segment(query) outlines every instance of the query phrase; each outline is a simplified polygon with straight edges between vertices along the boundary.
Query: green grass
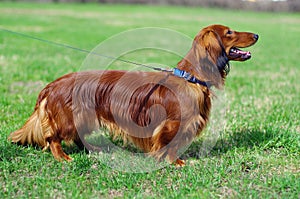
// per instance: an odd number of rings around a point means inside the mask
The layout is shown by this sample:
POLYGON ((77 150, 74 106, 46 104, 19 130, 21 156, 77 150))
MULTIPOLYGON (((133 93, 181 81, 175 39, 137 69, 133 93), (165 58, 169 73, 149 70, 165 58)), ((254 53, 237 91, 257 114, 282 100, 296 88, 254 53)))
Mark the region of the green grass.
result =
MULTIPOLYGON (((0 27, 18 31, 53 41, 65 43, 85 49, 92 49, 102 41, 116 34, 133 28, 150 27, 169 28, 192 37, 203 27, 213 23, 226 24, 234 29, 257 32, 260 36, 259 42, 251 48, 253 59, 243 63, 231 63, 232 69, 226 83, 226 109, 225 126, 219 127, 221 135, 208 155, 203 155, 199 153, 203 139, 197 139, 183 155, 188 162, 186 167, 178 169, 171 165, 162 169, 146 173, 128 173, 114 170, 101 162, 94 156, 78 150, 76 147, 65 148, 75 160, 70 163, 55 161, 50 152, 44 152, 39 149, 14 145, 7 141, 8 134, 21 126, 32 112, 37 95, 43 86, 66 73, 79 70, 86 54, 68 49, 50 45, 0 31, 0 192, 3 198, 12 197, 29 198, 99 198, 103 197, 170 198, 194 197, 208 198, 300 198, 300 97, 299 37, 300 31, 300 15, 284 13, 263 13, 199 8, 134 6, 118 5, 40 4, 24 4, 0 3, 0 27)), ((141 51, 127 56, 137 62, 161 63, 173 66, 179 61, 177 57, 166 53, 141 51)), ((169 35, 161 35, 158 41, 162 40, 169 35)))

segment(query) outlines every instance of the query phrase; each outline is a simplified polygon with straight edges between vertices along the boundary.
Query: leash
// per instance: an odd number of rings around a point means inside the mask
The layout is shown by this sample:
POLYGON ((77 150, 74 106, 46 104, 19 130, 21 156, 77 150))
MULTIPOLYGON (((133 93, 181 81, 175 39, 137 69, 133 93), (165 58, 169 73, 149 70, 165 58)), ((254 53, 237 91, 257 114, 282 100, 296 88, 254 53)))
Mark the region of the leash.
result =
POLYGON ((93 52, 85 49, 80 48, 65 44, 52 41, 37 37, 23 33, 3 28, 0 27, 0 30, 19 36, 35 40, 52 45, 70 49, 81 52, 91 54, 109 59, 113 60, 117 60, 122 62, 131 64, 144 67, 147 68, 157 71, 167 72, 171 72, 173 75, 184 79, 189 82, 197 84, 199 84, 208 88, 212 86, 209 82, 202 81, 193 76, 189 73, 183 70, 177 69, 179 68, 168 69, 157 67, 155 67, 140 63, 111 56, 93 52))
POLYGON ((56 46, 62 47, 70 49, 77 51, 83 52, 88 54, 92 54, 98 56, 113 60, 117 60, 122 62, 145 67, 153 70, 166 72, 170 72, 174 71, 171 69, 167 69, 156 67, 151 66, 140 63, 111 56, 93 52, 85 49, 80 48, 65 44, 52 41, 37 37, 19 32, 10 30, 3 28, 0 27, 0 30, 16 35, 30 39, 36 40, 41 42, 56 46))

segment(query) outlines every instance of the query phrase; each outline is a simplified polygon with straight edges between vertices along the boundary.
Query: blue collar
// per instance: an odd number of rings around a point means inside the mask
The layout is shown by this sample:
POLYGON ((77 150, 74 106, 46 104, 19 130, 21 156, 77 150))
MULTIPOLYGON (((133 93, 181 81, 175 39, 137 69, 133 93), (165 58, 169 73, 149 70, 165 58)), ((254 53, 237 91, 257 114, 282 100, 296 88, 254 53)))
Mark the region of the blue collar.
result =
POLYGON ((175 75, 175 76, 183 78, 189 82, 197 84, 199 84, 208 88, 210 88, 212 86, 211 83, 203 81, 200 80, 195 77, 189 73, 183 70, 177 69, 179 68, 174 68, 173 71, 173 75, 175 75))

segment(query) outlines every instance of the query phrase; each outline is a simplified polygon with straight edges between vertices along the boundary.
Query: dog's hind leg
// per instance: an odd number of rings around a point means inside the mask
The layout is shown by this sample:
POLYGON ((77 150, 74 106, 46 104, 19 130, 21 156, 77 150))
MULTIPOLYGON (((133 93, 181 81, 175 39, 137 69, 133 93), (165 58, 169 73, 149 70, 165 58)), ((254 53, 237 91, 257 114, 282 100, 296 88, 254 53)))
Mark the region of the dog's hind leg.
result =
POLYGON ((62 140, 50 140, 49 143, 50 143, 49 146, 50 144, 50 149, 55 159, 59 161, 65 160, 68 161, 72 161, 72 158, 65 153, 62 148, 61 141, 62 140))

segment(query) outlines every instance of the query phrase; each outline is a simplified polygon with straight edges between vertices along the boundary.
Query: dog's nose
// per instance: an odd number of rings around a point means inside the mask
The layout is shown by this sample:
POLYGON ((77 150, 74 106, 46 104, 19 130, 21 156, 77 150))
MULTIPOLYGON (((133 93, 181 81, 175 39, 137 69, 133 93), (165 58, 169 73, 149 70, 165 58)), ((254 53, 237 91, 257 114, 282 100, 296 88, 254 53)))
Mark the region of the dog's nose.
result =
POLYGON ((255 40, 258 40, 259 39, 259 35, 255 34, 253 35, 255 36, 253 36, 255 40))

